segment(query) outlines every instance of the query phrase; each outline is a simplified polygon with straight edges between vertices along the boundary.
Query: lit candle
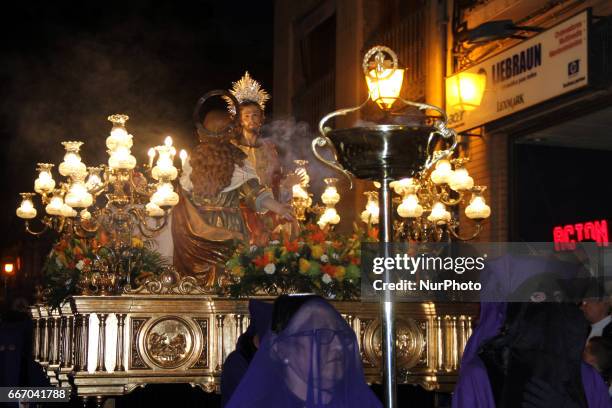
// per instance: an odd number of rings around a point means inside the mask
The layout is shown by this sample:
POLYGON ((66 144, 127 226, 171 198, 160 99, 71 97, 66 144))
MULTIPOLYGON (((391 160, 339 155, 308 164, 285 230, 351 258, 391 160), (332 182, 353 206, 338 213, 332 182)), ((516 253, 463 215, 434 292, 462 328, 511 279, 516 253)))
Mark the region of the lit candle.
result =
POLYGON ((164 143, 167 147, 171 147, 173 143, 172 138, 171 136, 166 136, 165 141, 164 139, 164 143))
POLYGON ((181 167, 184 168, 188 155, 186 151, 187 150, 181 149, 180 153, 179 154, 181 161, 181 167))
POLYGON ((148 151, 149 163, 149 168, 152 168, 153 163, 156 152, 154 148, 150 148, 148 151))

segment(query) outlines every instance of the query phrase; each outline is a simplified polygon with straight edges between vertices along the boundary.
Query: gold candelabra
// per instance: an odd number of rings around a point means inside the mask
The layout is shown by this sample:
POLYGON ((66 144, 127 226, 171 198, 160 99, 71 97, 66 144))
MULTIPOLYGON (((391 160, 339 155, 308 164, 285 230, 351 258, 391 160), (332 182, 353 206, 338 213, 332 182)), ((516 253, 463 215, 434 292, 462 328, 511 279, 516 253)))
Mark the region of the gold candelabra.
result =
MULTIPOLYGON (((394 240, 399 241, 438 242, 447 239, 472 240, 481 233, 483 222, 490 216, 491 211, 484 197, 485 186, 476 186, 465 165, 469 162, 469 158, 440 159, 436 163, 435 168, 423 171, 412 178, 405 178, 390 183, 391 188, 399 196, 393 199, 395 210, 400 219, 394 220, 394 240), (464 215, 474 222, 475 228, 471 234, 465 235, 460 234, 460 223, 457 210, 461 205, 465 206, 464 215)), ((361 214, 362 221, 368 224, 378 224, 378 194, 375 190, 364 193, 368 196, 366 208, 361 214)))
MULTIPOLYGON (((127 115, 117 114, 107 117, 113 126, 105 142, 109 156, 107 164, 89 168, 81 161, 80 150, 84 142, 76 141, 61 142, 66 152, 58 170, 65 179, 58 186, 52 175, 53 164, 39 162, 37 170, 39 174, 34 184, 35 193, 21 193, 22 200, 16 215, 25 220, 26 231, 34 235, 40 235, 50 229, 62 234, 72 234, 82 238, 91 237, 102 228, 110 233, 115 249, 131 246, 132 235, 138 230, 144 237, 150 238, 167 224, 168 210, 177 204, 179 199, 173 185, 180 171, 173 165, 176 152, 171 137, 167 136, 164 145, 149 149, 149 164, 142 170, 137 169, 137 161, 131 152, 133 137, 126 129, 127 115), (32 228, 30 222, 39 215, 32 198, 39 194, 45 213, 39 220, 43 227, 37 231, 32 228)), ((181 163, 185 162, 187 155, 184 150, 180 152, 181 163)))

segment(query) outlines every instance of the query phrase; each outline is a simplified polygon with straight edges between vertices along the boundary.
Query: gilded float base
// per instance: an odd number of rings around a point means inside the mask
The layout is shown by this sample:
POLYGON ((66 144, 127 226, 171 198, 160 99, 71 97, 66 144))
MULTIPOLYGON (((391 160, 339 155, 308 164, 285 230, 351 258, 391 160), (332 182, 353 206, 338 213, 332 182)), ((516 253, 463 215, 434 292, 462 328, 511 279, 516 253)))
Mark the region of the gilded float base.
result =
MULTIPOLYGON (((73 382, 77 394, 82 397, 104 397, 125 395, 137 388, 151 384, 188 383, 209 392, 219 392, 221 370, 226 357, 234 348, 237 339, 249 325, 248 301, 219 298, 203 295, 130 294, 118 296, 78 296, 73 299, 69 308, 62 308, 60 317, 66 317, 67 324, 57 325, 47 324, 46 320, 54 318, 42 304, 32 307, 36 339, 33 351, 55 385, 67 386, 69 380, 73 382), (59 364, 48 364, 47 355, 60 356, 59 364), (46 349, 43 341, 48 341, 46 349)), ((477 313, 478 304, 398 303, 396 307, 398 384, 418 384, 428 390, 451 391, 456 381, 460 358, 472 328, 472 322, 477 313)), ((381 345, 379 305, 375 303, 331 301, 355 332, 358 338, 366 379, 369 383, 381 383, 381 345)))

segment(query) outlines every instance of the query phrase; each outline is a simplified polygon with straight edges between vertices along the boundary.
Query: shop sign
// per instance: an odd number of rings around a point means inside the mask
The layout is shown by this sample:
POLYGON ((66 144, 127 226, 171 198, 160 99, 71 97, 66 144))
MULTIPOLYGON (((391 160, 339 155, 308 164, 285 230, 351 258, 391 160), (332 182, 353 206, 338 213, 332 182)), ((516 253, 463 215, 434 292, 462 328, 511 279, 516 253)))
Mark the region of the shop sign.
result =
POLYGON ((561 226, 555 226, 553 229, 553 240, 555 244, 555 250, 573 250, 576 246, 576 242, 587 241, 592 241, 596 242, 598 246, 608 246, 609 244, 608 225, 606 220, 600 220, 598 221, 587 222, 581 223, 569 224, 561 226))
POLYGON ((449 118, 449 124, 457 131, 468 130, 522 110, 544 101, 588 85, 588 39, 589 11, 587 10, 501 53, 446 79, 447 93, 446 108, 449 118), (461 77, 462 73, 478 74, 486 80, 485 90, 479 106, 466 106, 457 95, 457 84, 467 85, 466 90, 471 93, 474 88, 461 77))

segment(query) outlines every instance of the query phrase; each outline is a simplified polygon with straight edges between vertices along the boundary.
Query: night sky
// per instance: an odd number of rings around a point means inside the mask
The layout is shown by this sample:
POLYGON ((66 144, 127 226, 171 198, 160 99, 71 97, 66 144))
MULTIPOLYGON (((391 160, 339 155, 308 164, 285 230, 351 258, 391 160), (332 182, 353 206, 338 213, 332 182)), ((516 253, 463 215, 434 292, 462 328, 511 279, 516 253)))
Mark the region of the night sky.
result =
MULTIPOLYGON (((36 162, 60 163, 63 156, 62 140, 81 140, 86 143, 82 151, 83 161, 90 166, 107 161, 104 143, 110 129, 106 116, 115 113, 126 113, 131 117, 126 127, 135 137, 133 152, 141 164, 145 160, 147 148, 162 143, 164 135, 169 134, 176 138, 176 146, 192 147, 193 143, 191 114, 196 101, 206 91, 216 88, 228 88, 248 70, 272 94, 273 20, 273 1, 241 2, 206 1, 180 2, 156 2, 144 0, 81 2, 7 2, 1 14, 0 113, 2 199, 0 203, 0 225, 5 232, 0 240, 2 249, 22 238, 23 222, 15 217, 19 191, 33 191, 36 162)), ((58 179, 57 166, 53 176, 58 179)))

